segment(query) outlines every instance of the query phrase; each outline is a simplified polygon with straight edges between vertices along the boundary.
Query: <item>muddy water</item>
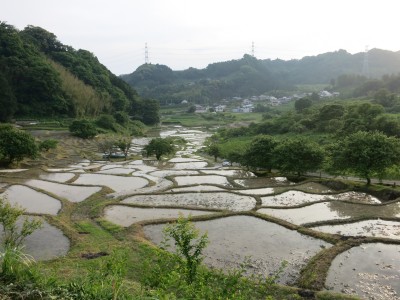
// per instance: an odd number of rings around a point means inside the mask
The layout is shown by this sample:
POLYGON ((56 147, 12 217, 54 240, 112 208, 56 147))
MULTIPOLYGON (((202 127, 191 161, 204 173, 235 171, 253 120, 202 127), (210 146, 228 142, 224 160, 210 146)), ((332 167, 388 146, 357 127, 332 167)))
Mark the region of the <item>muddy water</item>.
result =
POLYGON ((159 177, 174 176, 178 176, 191 175, 198 175, 199 173, 198 171, 192 170, 158 170, 160 171, 155 171, 148 174, 159 177))
POLYGON ((258 210, 258 212, 274 216, 286 220, 295 224, 303 224, 305 223, 321 221, 337 219, 344 219, 360 217, 397 217, 400 213, 400 203, 394 203, 387 205, 364 205, 353 203, 347 203, 339 201, 332 201, 330 202, 326 202, 309 205, 305 207, 299 208, 280 209, 264 208, 258 210))
MULTIPOLYGON (((281 283, 293 283, 298 277, 300 269, 304 266, 309 259, 324 247, 328 247, 331 245, 320 240, 299 234, 298 232, 289 230, 279 225, 252 217, 242 216, 231 217, 207 221, 195 222, 195 226, 203 233, 208 231, 209 244, 205 250, 205 263, 210 266, 226 269, 238 268, 250 256, 250 265, 247 269, 248 274, 257 274, 266 276, 276 271, 284 260, 288 261, 288 265, 285 269, 279 281, 281 283)), ((144 227, 145 235, 156 244, 160 243, 163 237, 162 232, 164 225, 150 225, 144 227)))
POLYGON ((227 191, 224 189, 216 186, 208 185, 198 185, 194 186, 184 187, 179 187, 168 190, 166 191, 169 192, 193 192, 212 191, 227 191))
POLYGON ((200 169, 206 167, 207 167, 208 163, 203 161, 198 161, 200 162, 191 162, 175 163, 173 167, 175 169, 181 170, 182 169, 200 169))
POLYGON ((335 291, 350 294, 356 294, 360 296, 364 299, 380 299, 391 300, 400 299, 400 245, 393 245, 377 243, 375 244, 363 244, 359 247, 355 247, 337 256, 333 261, 326 280, 326 287, 335 291))
POLYGON ((26 183, 27 185, 47 191, 61 198, 64 198, 72 202, 80 202, 86 199, 95 193, 100 191, 102 187, 86 187, 70 185, 40 180, 27 180, 26 183))
MULTIPOLYGON (((61 230, 56 227, 49 224, 41 218, 37 217, 42 220, 42 228, 38 229, 25 239, 24 244, 23 242, 24 247, 23 251, 28 254, 32 256, 35 260, 48 260, 56 258, 62 256, 66 255, 70 247, 70 243, 68 238, 63 234, 61 230)), ((22 225, 24 218, 20 218, 16 223, 20 226, 22 225)), ((0 227, 0 243, 2 243, 2 230, 0 227)), ((32 217, 28 217, 28 219, 32 219, 32 217)))
POLYGON ((76 175, 73 173, 50 173, 46 174, 42 174, 38 177, 40 177, 40 179, 64 183, 69 180, 73 178, 76 175))
POLYGON ((122 201, 122 203, 126 203, 143 205, 166 206, 195 207, 202 208, 207 208, 236 211, 245 211, 253 209, 256 205, 256 201, 252 196, 239 195, 223 192, 217 192, 213 193, 193 193, 171 194, 147 195, 138 195, 127 198, 122 201))
POLYGON ((329 225, 323 226, 313 227, 314 230, 325 232, 327 233, 338 234, 346 236, 360 236, 379 237, 395 239, 400 239, 400 222, 392 221, 379 220, 367 220, 354 223, 335 225, 329 225))
POLYGON ((28 187, 20 185, 14 185, 7 188, 5 193, 1 195, 12 205, 16 205, 21 207, 21 208, 25 209, 26 213, 47 214, 53 215, 57 215, 60 210, 62 206, 60 201, 43 193, 38 192, 28 187))
POLYGON ((194 175, 195 176, 176 176, 175 179, 178 185, 182 186, 185 185, 206 184, 216 184, 226 186, 231 186, 229 182, 226 177, 217 175, 202 175, 198 176, 194 175))
POLYGON ((238 179, 234 180, 235 183, 243 187, 248 188, 254 188, 271 187, 283 185, 286 185, 295 184, 291 182, 285 177, 269 177, 271 178, 265 177, 260 177, 258 178, 238 179))
POLYGON ((105 209, 104 213, 107 220, 120 226, 127 227, 135 223, 142 221, 160 219, 173 219, 177 218, 181 215, 187 217, 190 215, 195 216, 211 214, 214 212, 197 210, 176 209, 154 208, 141 208, 131 207, 119 205, 112 205, 114 206, 109 206, 105 209))
MULTIPOLYGON (((262 197, 262 206, 282 206, 286 207, 291 206, 296 206, 304 204, 309 203, 326 200, 337 200, 357 202, 364 203, 373 204, 377 204, 381 203, 378 199, 370 195, 363 193, 353 192, 349 192, 338 194, 327 195, 319 194, 314 194, 306 193, 301 191, 297 191, 291 190, 277 195, 262 197)), ((275 191, 279 190, 276 187, 275 191)))
POLYGON ((211 174, 225 176, 233 177, 250 178, 254 177, 256 176, 252 173, 247 171, 241 170, 231 169, 233 170, 200 170, 201 173, 207 174, 211 174))
POLYGON ((95 174, 81 174, 78 179, 74 181, 75 184, 92 185, 101 185, 106 186, 112 189, 117 192, 129 190, 133 190, 141 188, 147 185, 149 182, 145 179, 138 177, 115 176, 111 175, 95 174))

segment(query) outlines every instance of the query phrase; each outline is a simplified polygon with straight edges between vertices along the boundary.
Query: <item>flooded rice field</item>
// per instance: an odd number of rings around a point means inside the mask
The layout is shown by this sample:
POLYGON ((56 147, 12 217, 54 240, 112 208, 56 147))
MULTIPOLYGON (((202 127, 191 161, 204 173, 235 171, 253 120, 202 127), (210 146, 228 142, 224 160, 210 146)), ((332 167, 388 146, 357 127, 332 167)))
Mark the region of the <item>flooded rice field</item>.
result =
MULTIPOLYGON (((48 223, 43 219, 39 217, 35 217, 40 219, 42 223, 42 227, 34 232, 29 236, 26 239, 24 243, 24 251, 30 255, 36 260, 49 260, 66 255, 70 247, 70 243, 68 238, 64 235, 62 231, 56 227, 48 223)), ((23 221, 26 217, 21 217, 23 218, 18 219, 17 224, 21 228, 23 221)), ((0 225, 0 244, 2 241, 2 229, 0 225)), ((28 219, 32 219, 34 217, 27 217, 28 219)))
MULTIPOLYGON (((195 226, 199 229, 201 233, 207 232, 210 243, 205 251, 205 263, 210 266, 223 269, 238 269, 240 265, 250 258, 248 271, 250 274, 267 276, 277 271, 283 261, 287 261, 288 264, 278 282, 287 284, 292 283, 297 279, 302 266, 314 255, 322 249, 331 246, 328 243, 308 236, 302 235, 295 231, 290 230, 276 224, 252 217, 242 216, 233 216, 214 220, 195 222, 195 226)), ((144 227, 144 232, 146 236, 156 244, 160 244, 163 238, 163 225, 149 225, 144 227)))
POLYGON ((112 189, 117 192, 129 190, 133 190, 138 189, 144 187, 149 183, 146 179, 138 177, 132 177, 118 176, 98 174, 81 174, 74 182, 74 184, 85 185, 97 185, 106 186, 112 189))
POLYGON ((289 181, 286 177, 258 177, 260 178, 254 177, 256 178, 240 179, 235 179, 234 182, 239 185, 246 188, 258 188, 275 186, 288 185, 293 184, 295 183, 289 181))
POLYGON ((268 214, 295 224, 302 224, 323 221, 354 218, 367 217, 380 217, 385 218, 398 217, 400 213, 400 203, 393 203, 386 205, 368 205, 352 203, 348 203, 341 201, 331 201, 329 202, 325 202, 313 204, 299 208, 289 208, 285 209, 273 208, 262 208, 258 210, 259 213, 268 214))
POLYGON ((177 176, 174 178, 178 185, 181 186, 187 185, 202 184, 213 184, 225 186, 231 186, 231 185, 228 180, 225 176, 215 175, 200 175, 198 176, 195 175, 191 176, 177 176))
POLYGON ((75 174, 73 173, 48 173, 46 174, 42 174, 38 177, 41 179, 49 181, 56 181, 54 182, 64 183, 74 178, 75 174))
POLYGON ((86 187, 67 184, 56 183, 47 181, 41 180, 32 179, 25 182, 26 185, 46 191, 52 193, 58 197, 63 198, 71 202, 80 202, 86 199, 92 195, 100 191, 102 187, 86 187))
POLYGON ((256 200, 252 197, 243 195, 243 196, 225 192, 213 192, 211 193, 182 193, 176 194, 172 193, 168 194, 161 194, 139 195, 134 196, 124 199, 121 203, 155 206, 164 206, 193 207, 214 209, 236 211, 247 211, 253 209, 256 204, 256 200))
MULTIPOLYGON (((400 240, 400 202, 385 203, 370 195, 351 191, 338 193, 317 182, 293 183, 285 177, 257 178, 253 173, 236 168, 224 167, 198 156, 196 152, 210 134, 199 130, 190 130, 177 126, 157 132, 156 136, 181 136, 189 143, 169 160, 157 161, 153 158, 145 158, 132 161, 94 161, 84 160, 64 165, 58 164, 30 173, 28 169, 0 172, 0 189, 9 201, 26 209, 26 214, 51 215, 63 216, 62 202, 66 204, 65 200, 72 202, 69 206, 77 206, 98 192, 100 201, 107 203, 102 216, 108 221, 124 227, 129 227, 136 223, 156 220, 159 222, 178 218, 179 214, 210 217, 220 211, 235 214, 227 217, 195 222, 195 226, 202 232, 207 232, 210 242, 206 250, 205 264, 218 268, 227 269, 237 268, 247 260, 246 274, 271 275, 279 269, 283 261, 289 262, 278 282, 294 285, 309 260, 322 250, 333 249, 332 244, 250 215, 255 212, 274 217, 296 225, 318 222, 312 229, 316 232, 359 238, 370 237, 376 242, 355 247, 339 255, 334 259, 325 284, 327 289, 347 293, 354 293, 366 299, 400 299, 399 260, 400 246, 394 244, 400 240), (345 224, 329 225, 330 220, 346 220, 345 224), (393 244, 381 244, 379 238, 385 238, 393 244), (22 175, 36 174, 28 179, 22 175)), ((61 230, 44 222, 44 226, 27 239, 26 251, 38 259, 49 259, 67 254, 70 244, 61 230)), ((164 224, 143 226, 143 230, 148 239, 157 244, 161 243, 164 224)), ((143 148, 152 138, 134 138, 131 153, 140 154, 143 148)), ((93 196, 90 201, 98 201, 93 196)))
POLYGON ((370 195, 364 193, 352 192, 348 192, 344 193, 327 195, 321 194, 313 194, 307 193, 300 191, 291 190, 277 195, 262 197, 262 206, 280 206, 284 207, 297 206, 309 203, 327 200, 338 200, 355 202, 371 204, 377 204, 382 203, 378 199, 370 195))
POLYGON ((143 221, 155 220, 160 219, 176 219, 181 215, 185 217, 194 216, 205 215, 214 213, 215 212, 197 210, 181 209, 155 208, 144 208, 132 207, 121 205, 113 205, 107 207, 104 211, 104 215, 105 219, 120 226, 127 227, 135 223, 143 221))
POLYGON ((60 210, 62 206, 60 201, 43 193, 35 191, 34 189, 21 185, 12 185, 6 189, 6 190, 1 196, 5 198, 10 204, 19 206, 24 209, 27 213, 36 214, 44 214, 57 215, 60 210))
POLYGON ((363 299, 391 299, 396 300, 400 299, 400 245, 393 245, 378 243, 371 243, 352 248, 337 256, 333 261, 327 276, 326 284, 327 288, 339 292, 358 295, 363 299))
POLYGON ((377 219, 375 220, 366 220, 354 223, 341 224, 335 225, 329 225, 313 227, 313 229, 319 231, 327 233, 337 234, 345 236, 359 236, 378 237, 396 239, 400 239, 400 222, 377 219))

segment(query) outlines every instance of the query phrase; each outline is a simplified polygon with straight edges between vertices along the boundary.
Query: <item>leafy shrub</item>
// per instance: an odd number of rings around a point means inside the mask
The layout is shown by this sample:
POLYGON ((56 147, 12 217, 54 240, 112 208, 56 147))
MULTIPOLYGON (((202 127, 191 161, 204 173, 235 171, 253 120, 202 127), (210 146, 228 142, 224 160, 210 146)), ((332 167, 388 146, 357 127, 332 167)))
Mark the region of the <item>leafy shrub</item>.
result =
POLYGON ((45 141, 40 142, 38 147, 40 151, 47 151, 51 149, 55 149, 57 147, 58 143, 58 141, 57 140, 49 139, 47 140, 43 140, 45 141))
POLYGON ((69 127, 69 131, 75 136, 86 139, 91 138, 92 138, 97 135, 97 130, 94 124, 91 122, 87 120, 76 120, 72 122, 72 123, 69 127))
POLYGON ((7 165, 17 161, 20 161, 26 157, 36 158, 37 153, 37 147, 33 136, 26 132, 15 128, 9 125, 5 125, 0 127, 0 159, 7 165))
POLYGON ((101 115, 96 121, 96 125, 104 129, 108 130, 117 131, 116 125, 116 121, 114 117, 110 115, 101 115))

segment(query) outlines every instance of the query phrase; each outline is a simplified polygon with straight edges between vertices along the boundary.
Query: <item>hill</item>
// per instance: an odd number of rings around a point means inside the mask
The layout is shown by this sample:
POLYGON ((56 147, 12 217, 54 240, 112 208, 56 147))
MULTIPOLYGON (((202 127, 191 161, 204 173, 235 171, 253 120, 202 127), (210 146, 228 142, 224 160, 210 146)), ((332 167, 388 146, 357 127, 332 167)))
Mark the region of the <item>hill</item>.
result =
POLYGON ((4 22, 0 22, 0 104, 3 108, 0 114, 0 121, 8 121, 14 117, 20 118, 31 117, 90 117, 105 113, 125 112, 142 119, 146 105, 140 98, 134 89, 102 65, 94 55, 86 50, 76 50, 72 47, 61 43, 54 34, 36 26, 27 26, 24 30, 20 31, 4 22))
POLYGON ((400 70, 400 52, 395 52, 378 49, 373 49, 368 52, 369 74, 363 74, 363 69, 365 53, 351 54, 344 50, 326 53, 315 56, 310 56, 297 60, 260 60, 248 55, 240 59, 210 64, 204 69, 189 68, 183 71, 174 71, 163 65, 144 64, 132 73, 120 77, 136 89, 143 96, 157 99, 162 103, 173 102, 177 103, 185 99, 197 103, 205 103, 227 97, 258 95, 278 89, 293 89, 296 84, 329 84, 342 74, 367 75, 373 78, 378 78, 386 74, 398 74, 400 70))

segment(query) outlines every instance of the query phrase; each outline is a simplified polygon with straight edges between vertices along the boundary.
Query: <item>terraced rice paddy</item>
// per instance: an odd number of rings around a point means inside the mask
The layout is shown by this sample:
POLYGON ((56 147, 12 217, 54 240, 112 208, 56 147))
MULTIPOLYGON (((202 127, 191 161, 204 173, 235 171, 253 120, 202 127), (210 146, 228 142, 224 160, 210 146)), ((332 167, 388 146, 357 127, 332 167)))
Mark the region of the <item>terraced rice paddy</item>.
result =
MULTIPOLYGON (((87 202, 92 206, 99 204, 94 199, 102 199, 99 218, 123 227, 129 227, 156 221, 158 225, 144 225, 141 230, 150 241, 157 244, 163 239, 162 230, 166 222, 176 219, 181 212, 184 216, 202 217, 194 223, 201 232, 208 232, 210 243, 206 250, 205 265, 226 270, 236 268, 250 257, 246 270, 247 274, 268 275, 278 270, 283 261, 289 262, 278 282, 288 284, 295 284, 303 279, 308 269, 308 263, 320 253, 327 253, 336 247, 336 243, 354 239, 352 247, 337 255, 318 289, 324 288, 346 293, 354 293, 368 299, 398 299, 400 292, 400 264, 400 202, 384 203, 379 199, 368 194, 351 191, 337 192, 317 182, 292 183, 285 177, 258 178, 253 174, 238 168, 224 167, 202 158, 195 153, 209 134, 200 130, 189 130, 177 126, 161 132, 160 136, 181 136, 189 142, 186 148, 178 152, 175 157, 159 163, 151 158, 116 162, 76 159, 80 154, 77 149, 72 155, 75 159, 65 157, 34 173, 29 179, 23 176, 30 169, 0 172, 0 188, 9 201, 25 208, 27 215, 35 214, 53 218, 68 215, 75 217, 88 212, 81 212, 78 206, 87 202), (309 231, 298 226, 312 227, 309 231)), ((68 254, 70 242, 60 229, 44 221, 44 227, 28 239, 26 250, 38 259, 50 259, 68 254)), ((151 138, 139 138, 133 140, 132 153, 139 153, 151 138)), ((78 140, 72 140, 72 146, 80 145, 78 140)))

